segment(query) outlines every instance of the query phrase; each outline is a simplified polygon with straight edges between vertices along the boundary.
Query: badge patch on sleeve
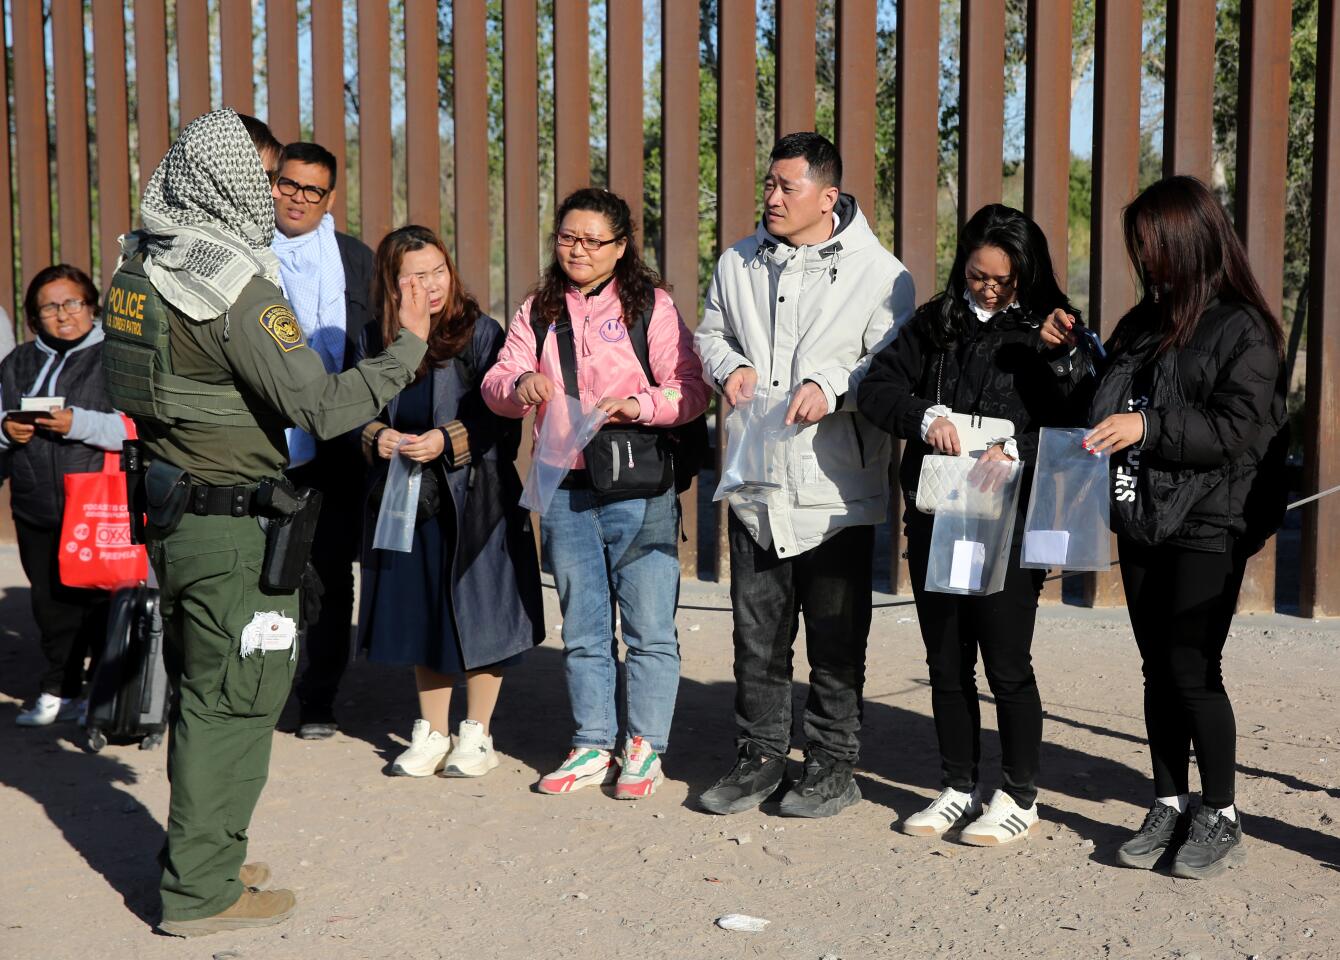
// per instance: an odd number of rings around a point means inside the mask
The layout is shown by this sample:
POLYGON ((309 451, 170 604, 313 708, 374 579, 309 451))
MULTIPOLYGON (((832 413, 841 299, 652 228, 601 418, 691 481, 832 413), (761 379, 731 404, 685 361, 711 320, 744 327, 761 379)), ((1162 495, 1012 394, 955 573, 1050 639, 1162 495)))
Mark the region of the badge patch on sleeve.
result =
POLYGON ((285 305, 275 304, 262 311, 259 318, 260 324, 282 349, 287 352, 304 345, 302 330, 292 310, 285 305))

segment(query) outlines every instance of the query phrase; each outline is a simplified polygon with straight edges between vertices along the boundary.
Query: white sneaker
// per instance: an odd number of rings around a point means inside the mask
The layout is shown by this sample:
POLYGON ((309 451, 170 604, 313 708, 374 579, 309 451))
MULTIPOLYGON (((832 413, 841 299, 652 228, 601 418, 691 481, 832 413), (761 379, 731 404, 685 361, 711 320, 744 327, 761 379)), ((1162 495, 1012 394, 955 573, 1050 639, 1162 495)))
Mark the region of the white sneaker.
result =
POLYGON ((970 794, 951 788, 945 788, 932 803, 922 810, 907 817, 901 824, 902 833, 923 837, 939 837, 955 826, 960 826, 980 816, 982 812, 981 798, 975 788, 970 794))
POLYGON ((441 774, 445 777, 480 777, 499 765, 499 760, 493 748, 492 737, 484 735, 484 727, 479 721, 465 720, 460 723, 450 757, 441 774))
POLYGON ((1027 809, 1021 808, 1004 790, 997 790, 981 816, 961 832, 960 837, 963 843, 979 846, 993 846, 1006 844, 1030 836, 1040 828, 1036 802, 1027 809))
POLYGON ((80 703, 74 699, 64 699, 48 693, 41 693, 31 708, 18 714, 15 721, 20 726, 47 726, 58 721, 65 721, 78 718, 81 707, 80 703))
POLYGON ((592 747, 573 747, 561 767, 540 779, 537 788, 539 792, 551 795, 569 793, 589 785, 609 782, 618 773, 611 751, 592 747))
POLYGON ((392 765, 392 773, 397 776, 428 777, 442 769, 452 748, 451 738, 431 729, 430 723, 422 718, 414 722, 410 746, 396 758, 392 765))

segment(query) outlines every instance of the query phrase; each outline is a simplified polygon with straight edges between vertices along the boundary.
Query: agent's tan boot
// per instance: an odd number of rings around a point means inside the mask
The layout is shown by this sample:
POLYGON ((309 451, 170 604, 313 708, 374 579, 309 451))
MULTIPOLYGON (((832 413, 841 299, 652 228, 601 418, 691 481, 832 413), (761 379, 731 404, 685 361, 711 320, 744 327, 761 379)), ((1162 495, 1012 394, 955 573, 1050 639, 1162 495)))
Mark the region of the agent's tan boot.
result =
POLYGON ((271 879, 271 870, 268 864, 263 862, 244 863, 239 872, 239 879, 244 887, 255 889, 262 889, 268 885, 271 879))
POLYGON ((189 920, 162 920, 158 929, 169 935, 183 937, 194 937, 223 932, 262 927, 277 924, 289 918, 295 910, 296 898, 292 892, 286 889, 267 891, 244 889, 242 895, 232 906, 213 916, 189 920))

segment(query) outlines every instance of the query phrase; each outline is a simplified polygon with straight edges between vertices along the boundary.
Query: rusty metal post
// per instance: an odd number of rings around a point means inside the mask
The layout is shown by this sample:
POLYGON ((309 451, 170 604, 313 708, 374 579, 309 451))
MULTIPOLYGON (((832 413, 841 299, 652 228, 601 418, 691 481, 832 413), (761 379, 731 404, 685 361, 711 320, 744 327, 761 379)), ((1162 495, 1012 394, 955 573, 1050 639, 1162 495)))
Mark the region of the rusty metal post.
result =
MULTIPOLYGON (((21 326, 21 320, 15 308, 15 260, 11 154, 8 136, 0 136, 0 308, 4 309, 12 325, 17 322, 21 326)), ((9 131, 9 84, 8 57, 5 63, 0 63, 0 130, 9 131)), ((4 17, 0 17, 0 50, 8 49, 8 27, 4 17)), ((14 538, 12 526, 8 526, 8 536, 0 536, 0 541, 13 542, 14 538)), ((11 334, 16 331, 11 327, 11 334)))
POLYGON ((776 18, 777 50, 774 132, 778 138, 788 133, 813 130, 815 125, 816 97, 816 46, 815 42, 816 0, 777 0, 776 18))
MULTIPOLYGON (((1245 0, 1242 7, 1238 104, 1237 174, 1235 203, 1236 225, 1246 247, 1252 269, 1275 316, 1282 317, 1285 204, 1288 147, 1291 20, 1290 5, 1269 0, 1245 0)), ((1275 541, 1271 542, 1249 562, 1238 606, 1242 611, 1273 611, 1275 607, 1275 541)))
MULTIPOLYGON (((311 40, 313 49, 320 52, 312 62, 313 138, 335 156, 339 170, 345 171, 345 185, 349 183, 347 172, 344 73, 344 28, 341 3, 313 3, 311 13, 311 40)), ((342 197, 337 197, 331 211, 337 229, 346 229, 349 190, 345 190, 342 197)), ((360 173, 361 189, 365 197, 369 182, 363 174, 367 154, 360 149, 360 173)), ((360 133, 368 108, 368 101, 362 100, 360 115, 360 133)), ((359 63, 363 65, 361 40, 362 10, 360 5, 359 17, 360 31, 359 63)), ((374 247, 380 238, 380 233, 369 241, 374 247)), ((389 127, 386 127, 387 148, 389 152, 389 127)), ((364 91, 360 74, 360 99, 364 91)), ((365 220, 362 235, 367 237, 365 220)))
POLYGON ((265 0, 266 27, 267 109, 267 122, 277 138, 286 143, 301 139, 299 99, 297 10, 297 0, 265 0))
MULTIPOLYGON (((1096 12, 1093 175, 1092 196, 1090 325, 1107 337, 1121 317, 1137 300, 1135 277, 1125 251, 1121 218, 1123 207, 1134 198, 1138 185, 1140 82, 1142 44, 1140 7, 1120 0, 1099 0, 1096 12)), ((1092 606, 1120 605, 1124 598, 1119 575, 1111 572, 1084 577, 1086 594, 1092 606)))
MULTIPOLYGON (((717 229, 718 249, 723 250, 752 232, 757 222, 755 137, 756 123, 756 56, 755 41, 756 15, 752 4, 722 4, 718 10, 718 112, 717 229)), ((713 572, 716 581, 727 580, 729 567, 728 510, 725 501, 719 501, 716 508, 717 533, 713 572)), ((716 413, 717 465, 719 475, 726 444, 726 402, 718 396, 716 413)))
POLYGON ((487 311, 490 303, 490 268, 491 228, 489 194, 489 156, 486 9, 485 0, 456 0, 453 9, 455 222, 456 263, 463 283, 487 311))
MULTIPOLYGON (((628 202, 640 242, 646 242, 642 233, 644 180, 643 132, 644 97, 643 90, 642 0, 618 0, 608 4, 606 71, 607 120, 606 125, 609 188, 628 202)), ((663 14, 663 45, 669 45, 664 38, 664 30, 674 28, 663 14)), ((688 15, 687 23, 697 23, 697 11, 695 7, 688 15)), ((696 92, 693 141, 696 144, 696 92)), ((666 63, 662 60, 663 89, 666 63)), ((698 87, 694 74, 694 91, 698 87)))
POLYGON ((91 273, 91 220, 88 133, 87 79, 85 73, 83 6, 81 0, 52 0, 51 8, 56 139, 56 178, 58 194, 58 237, 61 260, 91 273))
POLYGON ((168 96, 167 39, 164 0, 136 0, 134 10, 136 91, 137 107, 136 113, 139 189, 142 193, 155 169, 168 148, 170 135, 168 96))
POLYGON ((1047 238, 1058 283, 1065 290, 1068 274, 1068 229, 1070 141, 1070 87, 1072 32, 1072 14, 1070 0, 1030 0, 1028 9, 1024 205, 1026 213, 1038 223, 1047 238))
MULTIPOLYGON (((1340 21, 1335 0, 1323 0, 1318 9, 1318 24, 1314 144, 1305 422, 1304 495, 1332 486, 1340 472, 1340 380, 1334 373, 1340 366, 1340 56, 1340 21)), ((1340 536, 1340 495, 1332 495, 1304 508, 1300 611, 1304 617, 1340 616, 1340 536)))
POLYGON ((854 196, 872 228, 876 220, 875 193, 876 167, 875 127, 876 113, 876 51, 877 21, 875 0, 842 0, 837 9, 836 137, 844 168, 843 189, 854 196))
MULTIPOLYGON (((381 0, 360 0, 358 15, 358 83, 360 100, 359 127, 360 199, 361 236, 366 243, 375 248, 392 227, 392 152, 390 102, 389 11, 381 0)), ((318 123, 318 138, 322 132, 318 123)))
POLYGON ((437 10, 435 0, 405 0, 404 12, 406 81, 405 90, 407 210, 408 221, 426 226, 438 234, 442 229, 441 188, 441 147, 439 131, 437 10))
POLYGON ((176 0, 176 54, 178 77, 178 132, 197 117, 211 110, 209 50, 210 46, 208 0, 176 0))
POLYGON ((539 272, 538 101, 536 0, 503 0, 504 170, 506 269, 506 309, 509 316, 519 307, 539 272))
POLYGON ((222 105, 246 114, 255 114, 254 94, 252 44, 252 4, 248 2, 238 3, 225 1, 218 5, 222 76, 222 105))
POLYGON ((124 6, 120 0, 92 4, 94 56, 99 228, 99 273, 101 288, 105 290, 115 270, 119 252, 117 237, 130 229, 130 174, 124 6))
MULTIPOLYGON (((662 114, 662 245, 659 260, 664 278, 685 323, 693 330, 699 321, 697 242, 698 238, 698 158, 700 97, 698 43, 697 0, 661 0, 662 52, 661 70, 662 114)), ((680 497, 684 526, 690 542, 680 545, 679 556, 683 575, 699 577, 699 524, 711 516, 700 517, 697 508, 698 482, 680 497)), ((639 193, 641 181, 641 115, 639 98, 637 152, 639 193)), ((613 86, 611 82, 611 181, 614 185, 613 86)), ((611 19, 611 59, 613 63, 614 23, 611 19)))
POLYGON ((1209 182, 1212 166, 1212 121, 1215 69, 1215 47, 1216 13, 1214 0, 1169 0, 1167 11, 1165 91, 1164 96, 1163 175, 1188 174, 1209 182))
POLYGON ((1003 182, 1004 52, 1005 20, 1005 0, 962 0, 960 53, 959 179, 958 222, 960 226, 982 205, 1001 200, 1003 182))
POLYGON ((10 10, 13 33, 13 93, 15 142, 19 147, 16 158, 20 247, 22 271, 21 287, 24 291, 35 274, 52 262, 51 186, 49 176, 49 149, 42 8, 40 4, 15 3, 10 10))
POLYGON ((590 113, 588 0, 564 0, 554 6, 554 103, 555 205, 567 194, 590 183, 590 113))

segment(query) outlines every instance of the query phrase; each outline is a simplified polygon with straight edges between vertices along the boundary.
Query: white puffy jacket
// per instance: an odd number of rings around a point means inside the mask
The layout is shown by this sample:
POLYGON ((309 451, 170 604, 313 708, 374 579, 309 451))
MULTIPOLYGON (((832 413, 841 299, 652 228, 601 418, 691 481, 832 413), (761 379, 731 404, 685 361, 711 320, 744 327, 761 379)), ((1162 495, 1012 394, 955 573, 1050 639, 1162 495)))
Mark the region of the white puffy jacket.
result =
POLYGON ((718 389, 738 366, 757 368, 760 388, 793 390, 808 380, 822 388, 831 412, 816 424, 804 428, 785 444, 784 488, 763 504, 731 498, 731 508, 762 548, 772 545, 784 559, 808 551, 842 527, 880 523, 887 516, 890 435, 870 424, 856 409, 856 390, 874 354, 891 341, 916 308, 912 278, 900 262, 880 245, 852 196, 842 193, 834 210, 836 223, 833 235, 822 243, 794 248, 761 227, 720 256, 694 340, 707 380, 718 389))

